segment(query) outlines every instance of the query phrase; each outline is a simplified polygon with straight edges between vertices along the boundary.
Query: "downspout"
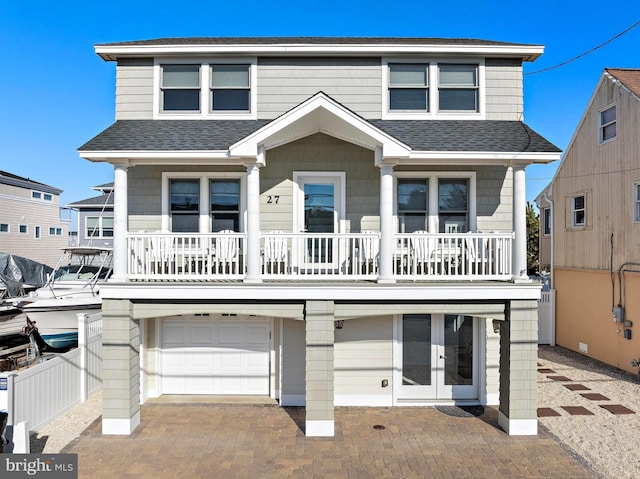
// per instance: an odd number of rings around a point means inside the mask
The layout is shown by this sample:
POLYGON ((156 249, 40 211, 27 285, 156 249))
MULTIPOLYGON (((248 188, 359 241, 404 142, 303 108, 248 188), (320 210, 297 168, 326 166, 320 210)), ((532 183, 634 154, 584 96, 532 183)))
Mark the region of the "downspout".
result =
POLYGON ((551 222, 550 254, 550 275, 549 290, 552 300, 552 307, 551 314, 552 320, 551 331, 550 346, 556 346, 556 306, 554 282, 555 281, 554 264, 555 242, 555 230, 554 226, 555 218, 554 204, 552 196, 548 194, 549 192, 546 187, 543 194, 544 199, 550 204, 551 222))

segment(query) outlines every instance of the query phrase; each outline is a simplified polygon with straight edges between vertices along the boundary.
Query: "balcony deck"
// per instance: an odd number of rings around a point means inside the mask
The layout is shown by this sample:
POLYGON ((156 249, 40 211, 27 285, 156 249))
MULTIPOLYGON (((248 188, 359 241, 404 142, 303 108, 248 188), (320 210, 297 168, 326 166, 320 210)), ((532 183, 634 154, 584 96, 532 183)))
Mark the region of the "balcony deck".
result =
MULTIPOLYGON (((291 281, 377 281, 380 273, 380 233, 319 234, 278 232, 260 234, 260 275, 262 280, 291 281)), ((246 233, 187 234, 186 233, 132 233, 127 235, 128 254, 127 279, 134 281, 243 281, 247 274, 246 233)), ((392 270, 394 279, 400 281, 457 281, 490 280, 506 281, 512 278, 511 258, 513 233, 497 233, 433 234, 427 233, 395 234, 393 238, 392 270)))

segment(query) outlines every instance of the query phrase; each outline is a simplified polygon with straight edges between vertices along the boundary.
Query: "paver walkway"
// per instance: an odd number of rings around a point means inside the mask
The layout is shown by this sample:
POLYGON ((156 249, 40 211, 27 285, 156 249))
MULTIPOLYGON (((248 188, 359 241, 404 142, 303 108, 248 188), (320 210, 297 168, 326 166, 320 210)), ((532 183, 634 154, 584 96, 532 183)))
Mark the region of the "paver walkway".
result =
POLYGON ((336 408, 336 438, 308 438, 303 435, 304 409, 262 405, 185 404, 148 404, 141 407, 141 424, 131 436, 102 436, 100 420, 95 421, 85 432, 61 451, 79 454, 79 477, 96 478, 233 478, 480 478, 592 478, 596 476, 557 444, 543 428, 536 437, 507 436, 497 425, 497 410, 488 407, 480 417, 455 417, 433 408, 336 408))

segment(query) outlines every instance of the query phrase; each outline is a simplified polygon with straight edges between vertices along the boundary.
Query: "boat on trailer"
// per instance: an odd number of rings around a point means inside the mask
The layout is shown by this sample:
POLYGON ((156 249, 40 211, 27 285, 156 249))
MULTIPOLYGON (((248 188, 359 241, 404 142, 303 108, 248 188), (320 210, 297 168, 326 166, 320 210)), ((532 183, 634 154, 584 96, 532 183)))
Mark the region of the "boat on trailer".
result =
POLYGON ((46 343, 55 348, 69 348, 77 345, 78 337, 78 314, 91 314, 101 309, 102 302, 99 292, 100 285, 112 275, 112 262, 113 250, 109 248, 89 246, 63 247, 63 254, 46 284, 28 295, 16 299, 13 304, 23 312, 31 322, 36 323, 40 334, 46 343))

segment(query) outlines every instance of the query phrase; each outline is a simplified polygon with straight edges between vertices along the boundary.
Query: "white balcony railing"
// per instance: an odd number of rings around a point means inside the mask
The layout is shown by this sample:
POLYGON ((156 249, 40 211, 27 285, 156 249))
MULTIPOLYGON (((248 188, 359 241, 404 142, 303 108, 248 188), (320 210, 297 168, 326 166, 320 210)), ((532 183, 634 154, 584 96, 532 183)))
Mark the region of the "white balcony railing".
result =
MULTIPOLYGON (((274 232, 261 234, 260 241, 261 275, 263 279, 292 280, 376 280, 379 273, 380 233, 323 234, 319 233, 290 233, 274 232)), ((393 268, 394 277, 399 280, 506 280, 511 278, 511 256, 513 233, 487 233, 441 234, 416 233, 394 235, 393 268)), ((133 280, 238 280, 245 278, 246 268, 245 233, 186 234, 172 233, 142 233, 127 235, 129 252, 128 277, 133 280)))

